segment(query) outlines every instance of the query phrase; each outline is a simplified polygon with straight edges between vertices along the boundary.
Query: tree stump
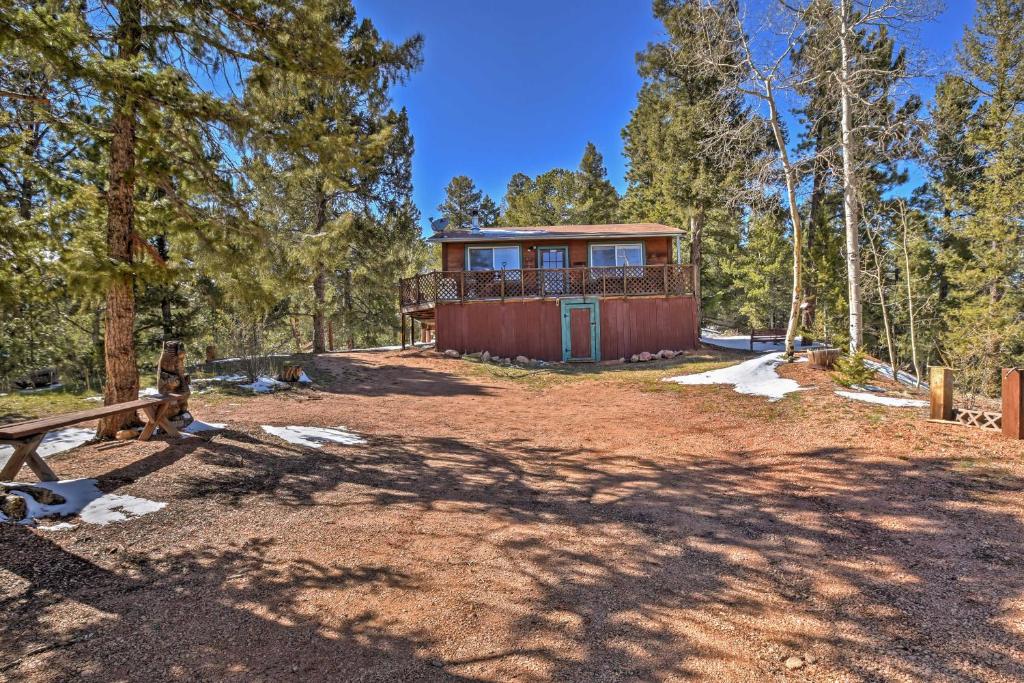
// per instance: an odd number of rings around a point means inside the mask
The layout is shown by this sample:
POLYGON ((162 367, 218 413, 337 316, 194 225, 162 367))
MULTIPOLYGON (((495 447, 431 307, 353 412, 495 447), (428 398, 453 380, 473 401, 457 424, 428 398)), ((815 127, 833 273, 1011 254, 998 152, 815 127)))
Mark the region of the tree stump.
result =
POLYGON ((821 369, 832 369, 839 357, 841 353, 840 349, 827 348, 823 349, 811 349, 807 351, 808 359, 811 367, 821 369))
POLYGON ((298 381, 302 373, 302 367, 297 365, 287 365, 282 367, 280 372, 278 378, 281 381, 293 383, 298 381))
POLYGON ((185 351, 184 344, 178 341, 165 341, 159 361, 157 373, 157 389, 160 394, 178 393, 183 396, 169 414, 168 419, 175 423, 183 422, 186 427, 193 419, 188 412, 187 398, 190 394, 190 378, 185 369, 185 351))

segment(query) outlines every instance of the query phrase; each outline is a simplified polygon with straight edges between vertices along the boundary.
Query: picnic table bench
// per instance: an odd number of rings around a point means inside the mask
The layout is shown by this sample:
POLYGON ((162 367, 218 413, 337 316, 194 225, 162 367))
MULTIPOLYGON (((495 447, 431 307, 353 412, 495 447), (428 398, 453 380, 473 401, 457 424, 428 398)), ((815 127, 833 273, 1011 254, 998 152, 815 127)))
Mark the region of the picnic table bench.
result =
POLYGON ((121 413, 142 410, 148 419, 139 437, 139 441, 147 441, 158 426, 171 436, 179 436, 179 431, 167 420, 167 412, 184 397, 174 393, 143 398, 122 403, 0 426, 0 445, 14 445, 14 452, 0 471, 0 481, 11 481, 26 463, 41 481, 55 481, 59 478, 38 453, 37 449, 48 432, 56 429, 121 413))
MULTIPOLYGON (((785 328, 767 328, 761 329, 753 328, 750 334, 750 350, 753 351, 755 342, 765 342, 769 343, 776 342, 785 342, 787 331, 785 328)), ((814 340, 801 337, 800 346, 809 346, 814 340)))

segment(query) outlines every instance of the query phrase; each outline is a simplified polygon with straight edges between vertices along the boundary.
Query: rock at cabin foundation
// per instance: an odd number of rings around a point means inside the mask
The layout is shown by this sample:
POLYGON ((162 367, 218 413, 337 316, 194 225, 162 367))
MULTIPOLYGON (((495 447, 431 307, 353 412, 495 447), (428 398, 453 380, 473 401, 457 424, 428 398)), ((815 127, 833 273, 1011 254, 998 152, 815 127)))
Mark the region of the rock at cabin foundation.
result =
POLYGON ((662 350, 658 353, 658 357, 664 359, 670 359, 675 357, 676 352, 669 350, 662 350))
POLYGON ((524 356, 520 355, 516 357, 515 362, 521 365, 526 365, 530 363, 530 359, 524 356))
POLYGON ((647 352, 642 352, 639 356, 639 360, 642 362, 647 362, 651 361, 654 357, 651 353, 647 352))
POLYGON ((487 351, 485 351, 481 354, 480 358, 482 362, 489 362, 491 358, 491 354, 487 351))
POLYGON ((27 505, 25 501, 22 497, 12 494, 8 494, 0 498, 0 513, 4 514, 10 521, 18 522, 23 520, 27 513, 27 505))
POLYGON ((630 358, 630 363, 635 363, 639 362, 639 355, 637 354, 633 354, 630 358))
POLYGON ((457 351, 453 349, 448 349, 444 351, 444 356, 451 358, 460 358, 461 354, 457 351))

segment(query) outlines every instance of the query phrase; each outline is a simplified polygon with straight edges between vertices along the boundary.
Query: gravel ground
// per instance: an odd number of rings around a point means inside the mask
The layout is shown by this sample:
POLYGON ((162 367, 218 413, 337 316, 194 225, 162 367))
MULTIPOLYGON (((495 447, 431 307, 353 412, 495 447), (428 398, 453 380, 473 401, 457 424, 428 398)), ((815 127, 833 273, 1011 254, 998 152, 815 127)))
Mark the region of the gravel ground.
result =
MULTIPOLYGON (((55 533, 2 525, 0 538, 0 679, 23 681, 206 680, 500 681, 713 680, 1024 680, 1024 519, 1022 446, 981 430, 927 424, 921 411, 857 404, 836 396, 830 378, 803 365, 784 366, 780 373, 813 388, 772 403, 718 386, 675 386, 634 379, 623 369, 551 383, 498 378, 425 351, 318 356, 319 390, 192 403, 197 417, 230 426, 216 437, 88 446, 50 460, 61 477, 97 477, 102 489, 169 503, 163 510, 128 522, 55 533), (346 427, 366 436, 364 445, 300 449, 261 431, 260 424, 346 427)), ((665 375, 681 372, 674 360, 664 364, 665 375)))

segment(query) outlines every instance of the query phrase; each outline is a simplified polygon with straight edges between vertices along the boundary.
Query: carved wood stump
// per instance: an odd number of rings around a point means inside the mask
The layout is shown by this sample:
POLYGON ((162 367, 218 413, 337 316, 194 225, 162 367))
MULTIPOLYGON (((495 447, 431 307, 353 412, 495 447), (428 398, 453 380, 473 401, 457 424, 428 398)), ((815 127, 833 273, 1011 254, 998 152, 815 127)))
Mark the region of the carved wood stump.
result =
POLYGON ((178 341, 165 341, 159 361, 157 373, 157 389, 160 394, 173 393, 183 395, 182 399, 169 411, 167 416, 170 421, 184 421, 186 425, 193 420, 188 412, 188 405, 187 398, 190 394, 190 377, 185 370, 185 348, 183 343, 178 341))

